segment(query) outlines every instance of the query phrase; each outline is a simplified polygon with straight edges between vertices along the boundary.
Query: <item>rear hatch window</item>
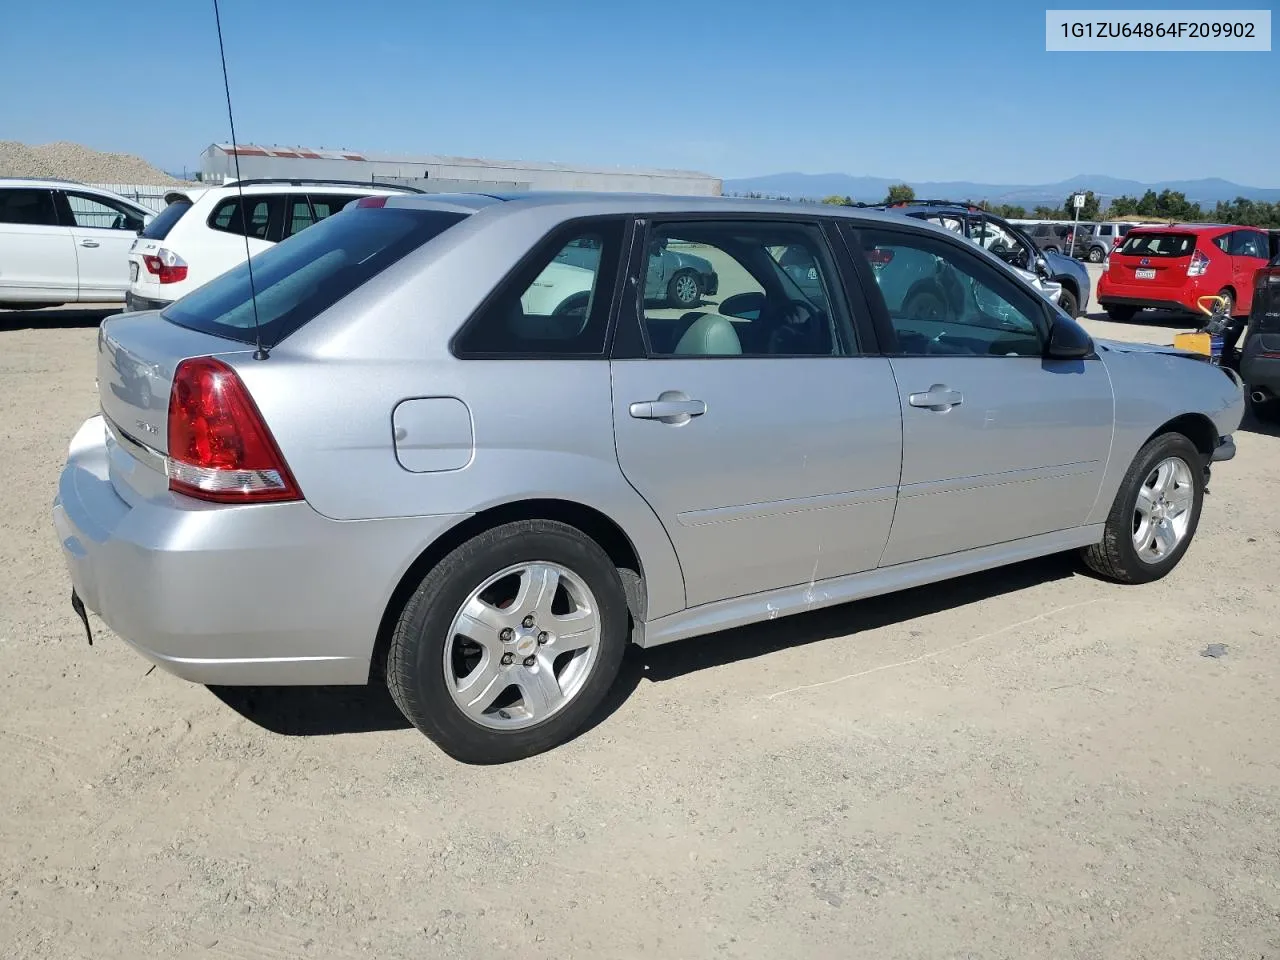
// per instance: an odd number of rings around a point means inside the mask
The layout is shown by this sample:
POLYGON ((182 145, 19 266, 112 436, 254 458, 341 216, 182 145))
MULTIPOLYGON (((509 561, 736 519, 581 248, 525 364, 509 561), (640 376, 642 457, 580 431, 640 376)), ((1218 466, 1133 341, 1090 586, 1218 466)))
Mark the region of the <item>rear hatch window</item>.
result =
POLYGON ((144 238, 156 240, 164 240, 173 227, 192 206, 191 202, 187 200, 176 200, 168 205, 145 226, 140 235, 144 238))
POLYGON ((263 345, 273 346, 382 271, 466 217, 463 213, 435 210, 349 207, 252 258, 252 290, 248 263, 243 263, 165 308, 161 316, 176 325, 247 343, 255 343, 255 312, 252 291, 256 289, 256 312, 263 345))
POLYGON ((1189 257, 1195 249, 1196 235, 1189 233, 1161 232, 1145 232, 1141 233, 1130 233, 1118 251, 1121 255, 1168 258, 1189 257))

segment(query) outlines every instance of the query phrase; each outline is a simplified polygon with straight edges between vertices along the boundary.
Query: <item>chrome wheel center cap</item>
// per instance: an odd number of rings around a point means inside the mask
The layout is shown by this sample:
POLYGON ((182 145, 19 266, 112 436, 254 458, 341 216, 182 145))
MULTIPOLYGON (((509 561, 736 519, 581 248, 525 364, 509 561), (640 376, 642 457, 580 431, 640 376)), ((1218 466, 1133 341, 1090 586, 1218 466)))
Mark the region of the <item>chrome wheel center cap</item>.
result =
POLYGON ((536 636, 532 634, 523 634, 517 637, 515 644, 515 651, 522 657, 526 657, 534 653, 538 646, 536 636))

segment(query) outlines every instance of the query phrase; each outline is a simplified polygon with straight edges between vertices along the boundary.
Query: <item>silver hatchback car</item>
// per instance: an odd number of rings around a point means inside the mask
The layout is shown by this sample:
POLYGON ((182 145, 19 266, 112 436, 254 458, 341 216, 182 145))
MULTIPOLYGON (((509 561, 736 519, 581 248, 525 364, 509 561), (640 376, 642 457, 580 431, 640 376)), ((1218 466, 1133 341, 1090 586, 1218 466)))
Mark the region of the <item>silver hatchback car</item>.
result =
POLYGON ((97 340, 101 411, 73 437, 52 515, 73 579, 73 605, 90 608, 144 656, 179 676, 205 684, 387 684, 404 715, 454 757, 474 762, 508 761, 549 748, 581 731, 615 679, 627 643, 650 646, 914 586, 1059 551, 1080 550, 1093 570, 1129 584, 1161 578, 1180 560, 1195 533, 1211 462, 1229 459, 1244 406, 1240 381, 1230 371, 1173 349, 1098 342, 983 249, 933 225, 870 211, 724 199, 539 194, 510 197, 459 195, 366 198, 157 312, 107 319, 97 340), (656 242, 706 260, 719 286, 692 311, 645 297, 648 252, 656 242), (601 251, 585 268, 556 259, 568 246, 601 251))

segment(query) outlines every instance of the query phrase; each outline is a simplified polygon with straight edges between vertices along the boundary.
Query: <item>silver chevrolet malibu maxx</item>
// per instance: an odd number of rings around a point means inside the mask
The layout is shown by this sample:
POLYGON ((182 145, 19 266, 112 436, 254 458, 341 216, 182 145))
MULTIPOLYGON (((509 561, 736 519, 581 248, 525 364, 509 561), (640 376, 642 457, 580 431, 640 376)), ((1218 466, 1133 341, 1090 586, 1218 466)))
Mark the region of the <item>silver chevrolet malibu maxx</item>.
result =
POLYGON ((73 438, 52 515, 71 573, 74 606, 92 610, 144 656, 181 677, 204 684, 386 684, 406 717, 454 757, 474 762, 511 761, 557 745, 584 728, 616 676, 628 642, 650 646, 892 591, 1046 554, 1078 549, 1095 572, 1131 584, 1158 579, 1177 565, 1195 533, 1211 462, 1231 459, 1243 407, 1240 380, 1220 367, 1172 349, 1097 341, 978 245, 927 223, 869 211, 714 198, 538 194, 519 196, 450 195, 366 198, 156 312, 107 319, 97 342, 101 410, 73 438), (719 281, 690 306, 646 298, 649 252, 658 247, 707 261, 719 281))

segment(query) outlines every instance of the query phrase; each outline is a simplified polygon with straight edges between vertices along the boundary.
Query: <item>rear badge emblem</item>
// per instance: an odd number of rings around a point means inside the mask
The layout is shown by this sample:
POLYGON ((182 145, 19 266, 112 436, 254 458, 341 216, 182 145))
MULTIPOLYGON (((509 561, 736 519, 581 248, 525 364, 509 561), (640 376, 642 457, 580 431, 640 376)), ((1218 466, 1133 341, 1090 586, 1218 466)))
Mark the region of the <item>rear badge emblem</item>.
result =
POLYGON ((138 428, 153 435, 158 433, 158 428, 151 424, 141 420, 136 420, 135 423, 138 428))
POLYGON ((1150 265, 1150 258, 1145 257, 1140 260, 1140 265, 1145 266, 1150 265))

